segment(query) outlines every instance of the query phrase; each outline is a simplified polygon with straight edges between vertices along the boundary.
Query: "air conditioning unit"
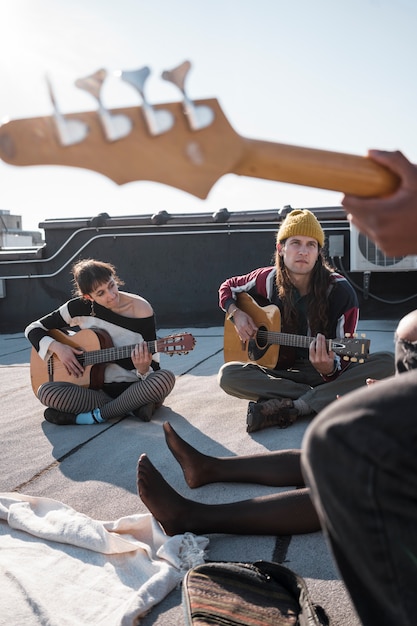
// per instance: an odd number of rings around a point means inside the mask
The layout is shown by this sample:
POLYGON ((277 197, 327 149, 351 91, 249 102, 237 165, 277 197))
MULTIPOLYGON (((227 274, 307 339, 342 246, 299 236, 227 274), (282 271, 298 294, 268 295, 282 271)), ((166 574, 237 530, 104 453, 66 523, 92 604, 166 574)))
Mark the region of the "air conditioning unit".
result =
POLYGON ((361 272, 365 271, 380 272, 410 271, 417 270, 417 255, 412 255, 400 257, 389 257, 382 252, 371 240, 357 230, 354 226, 350 225, 350 271, 357 271, 361 272))

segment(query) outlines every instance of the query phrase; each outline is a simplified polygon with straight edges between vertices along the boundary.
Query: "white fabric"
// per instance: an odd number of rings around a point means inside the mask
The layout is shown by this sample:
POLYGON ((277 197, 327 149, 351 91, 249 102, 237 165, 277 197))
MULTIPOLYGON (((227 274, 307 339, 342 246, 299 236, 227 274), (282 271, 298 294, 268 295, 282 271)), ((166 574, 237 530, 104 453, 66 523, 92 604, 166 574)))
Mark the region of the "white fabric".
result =
POLYGON ((106 626, 137 624, 142 616, 165 597, 179 583, 186 570, 202 562, 209 539, 188 533, 171 537, 166 536, 151 514, 139 514, 121 518, 115 521, 96 521, 56 500, 13 493, 0 493, 0 568, 1 576, 0 623, 5 624, 63 626, 80 626, 84 624, 106 626))

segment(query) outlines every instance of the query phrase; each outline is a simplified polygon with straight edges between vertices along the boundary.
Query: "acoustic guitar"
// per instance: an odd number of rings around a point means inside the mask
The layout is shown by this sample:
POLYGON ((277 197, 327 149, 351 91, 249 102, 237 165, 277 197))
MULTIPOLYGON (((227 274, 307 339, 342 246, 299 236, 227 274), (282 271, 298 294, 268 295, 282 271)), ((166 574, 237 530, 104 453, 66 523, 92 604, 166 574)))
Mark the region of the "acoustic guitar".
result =
MULTIPOLYGON (((67 334, 59 330, 50 330, 49 335, 60 342, 82 349, 83 353, 77 357, 84 368, 84 374, 79 378, 69 375, 66 369, 57 357, 53 355, 45 361, 40 358, 36 350, 32 347, 30 362, 30 374, 32 388, 36 396, 40 385, 46 382, 70 382, 78 385, 95 389, 102 388, 104 381, 104 371, 107 364, 114 361, 130 357, 135 344, 118 347, 113 346, 111 337, 107 332, 101 329, 84 329, 75 333, 67 334)), ((196 342, 194 336, 188 333, 180 333, 151 341, 146 342, 149 352, 153 354, 157 352, 166 353, 171 356, 175 354, 186 354, 194 348, 196 342)))
POLYGON ((245 138, 237 134, 229 123, 216 99, 191 101, 185 90, 185 80, 191 65, 187 60, 179 66, 162 74, 162 78, 174 84, 182 94, 183 101, 152 105, 146 99, 145 84, 150 72, 148 66, 134 71, 119 72, 120 78, 137 90, 143 102, 142 106, 106 110, 102 102, 101 91, 108 72, 103 69, 75 82, 77 87, 86 91, 96 100, 97 108, 92 111, 62 114, 50 83, 49 90, 54 112, 51 116, 9 121, 0 126, 0 158, 7 163, 18 166, 37 165, 57 165, 79 167, 99 172, 119 184, 142 180, 160 182, 177 188, 204 199, 218 179, 228 173, 320 188, 363 196, 384 196, 398 188, 399 179, 385 168, 365 157, 245 138))
MULTIPOLYGON (((224 362, 236 361, 247 362, 255 362, 267 368, 274 369, 278 361, 280 346, 287 346, 305 348, 309 347, 314 338, 280 332, 281 324, 281 316, 279 308, 274 305, 268 305, 264 307, 259 306, 248 293, 239 293, 237 299, 237 304, 239 308, 251 316, 258 328, 256 335, 247 342, 242 342, 239 337, 232 321, 226 316, 224 326, 224 362)), ((359 362, 363 362, 369 354, 370 340, 351 337, 347 338, 326 340, 328 351, 333 351, 344 359, 359 362)))

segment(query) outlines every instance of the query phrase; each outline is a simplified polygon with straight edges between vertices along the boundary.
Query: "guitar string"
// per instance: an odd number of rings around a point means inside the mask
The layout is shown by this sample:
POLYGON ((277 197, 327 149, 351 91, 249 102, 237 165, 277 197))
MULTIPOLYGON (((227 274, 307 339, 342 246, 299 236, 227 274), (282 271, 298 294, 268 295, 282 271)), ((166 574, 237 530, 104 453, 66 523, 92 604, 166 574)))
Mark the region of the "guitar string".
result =
MULTIPOLYGON (((82 356, 84 365, 88 365, 93 364, 109 362, 117 360, 121 358, 129 358, 136 344, 120 347, 111 347, 98 350, 85 352, 82 356)), ((172 342, 172 337, 146 342, 149 350, 153 355, 157 352, 164 352, 170 354, 189 351, 184 346, 184 341, 180 342, 177 340, 180 339, 176 336, 172 342)), ((181 336, 181 340, 183 340, 185 336, 181 336)))
MULTIPOLYGON (((295 347, 303 347, 308 348, 311 343, 315 338, 313 337, 307 337, 272 331, 268 331, 260 328, 257 333, 257 338, 264 340, 267 343, 285 345, 295 347)), ((332 349, 337 352, 353 353, 353 356, 364 356, 358 349, 353 351, 346 348, 349 344, 353 345, 357 348, 357 346, 363 346, 366 350, 367 340, 345 338, 347 339, 342 339, 326 340, 327 348, 332 349), (342 344, 341 348, 338 344, 342 344)))
MULTIPOLYGON (((313 337, 309 337, 294 335, 272 331, 265 331, 260 329, 257 334, 259 337, 269 339, 273 342, 277 342, 283 344, 291 346, 300 347, 308 347, 315 338, 313 337)), ((334 341, 326 340, 327 347, 329 347, 334 341)))
MULTIPOLYGON (((78 357, 79 362, 85 366, 115 361, 124 358, 129 358, 136 344, 119 347, 114 346, 97 350, 87 351, 78 357)), ((153 354, 160 352, 165 352, 169 354, 187 352, 193 348, 193 341, 189 347, 186 347, 184 339, 188 339, 188 334, 184 335, 177 335, 151 341, 147 342, 148 350, 153 354)), ((53 367, 54 371, 65 367, 57 357, 48 360, 48 369, 53 367)))

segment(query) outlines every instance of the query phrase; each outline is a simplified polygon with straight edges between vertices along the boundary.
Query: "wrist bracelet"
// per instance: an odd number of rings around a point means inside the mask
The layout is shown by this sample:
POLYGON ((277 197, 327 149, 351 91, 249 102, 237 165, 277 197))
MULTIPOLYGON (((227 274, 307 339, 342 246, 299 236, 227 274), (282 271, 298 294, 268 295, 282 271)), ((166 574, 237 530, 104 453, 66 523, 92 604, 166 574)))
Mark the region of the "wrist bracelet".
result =
POLYGON ((336 360, 334 363, 334 367, 332 371, 328 374, 321 374, 321 376, 326 377, 326 378, 331 377, 341 368, 339 368, 339 364, 336 360))

